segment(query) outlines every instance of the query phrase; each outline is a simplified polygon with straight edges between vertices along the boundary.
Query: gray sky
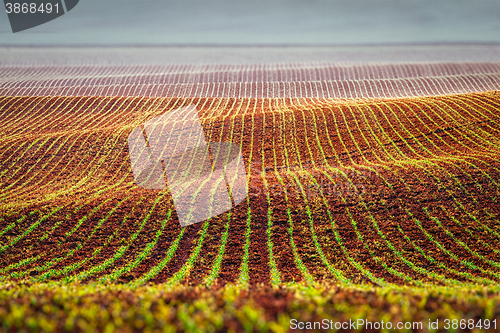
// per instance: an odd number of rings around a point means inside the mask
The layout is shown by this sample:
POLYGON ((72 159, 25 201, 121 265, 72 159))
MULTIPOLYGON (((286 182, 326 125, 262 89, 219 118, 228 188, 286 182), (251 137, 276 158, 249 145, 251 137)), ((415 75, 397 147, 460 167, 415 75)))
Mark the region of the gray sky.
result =
POLYGON ((287 0, 169 0, 80 0, 79 4, 71 11, 57 19, 37 27, 13 34, 5 12, 0 10, 0 45, 237 45, 351 45, 374 44, 423 43, 500 43, 500 0, 309 0, 305 1, 287 0))

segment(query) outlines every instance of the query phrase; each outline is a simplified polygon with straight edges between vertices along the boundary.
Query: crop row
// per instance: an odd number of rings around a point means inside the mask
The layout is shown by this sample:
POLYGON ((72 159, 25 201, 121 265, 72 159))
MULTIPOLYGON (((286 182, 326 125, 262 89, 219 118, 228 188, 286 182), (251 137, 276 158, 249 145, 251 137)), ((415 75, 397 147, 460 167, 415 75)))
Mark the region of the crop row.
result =
POLYGON ((228 281, 245 285, 264 280, 275 286, 301 280, 313 286, 326 280, 343 285, 367 283, 396 288, 405 284, 421 287, 440 285, 463 287, 477 283, 495 288, 500 277, 499 232, 497 203, 499 190, 500 106, 495 93, 374 101, 342 101, 299 99, 247 100, 217 99, 184 100, 180 99, 96 98, 4 98, 3 103, 24 111, 22 121, 34 119, 43 126, 22 126, 5 106, 0 112, 8 128, 2 131, 1 195, 3 214, 0 223, 0 250, 4 256, 0 270, 3 279, 27 279, 33 282, 60 280, 66 283, 88 280, 110 283, 130 274, 130 285, 138 286, 153 280, 173 285, 196 281, 212 286, 223 274, 228 281), (134 184, 127 155, 126 137, 130 130, 148 118, 189 103, 197 103, 208 141, 233 141, 241 146, 247 168, 250 196, 241 204, 222 216, 185 229, 175 228, 174 208, 168 191, 147 192, 134 184), (239 258, 239 270, 226 273, 224 263, 235 255, 239 258), (88 146, 88 151, 75 155, 75 149, 88 146))

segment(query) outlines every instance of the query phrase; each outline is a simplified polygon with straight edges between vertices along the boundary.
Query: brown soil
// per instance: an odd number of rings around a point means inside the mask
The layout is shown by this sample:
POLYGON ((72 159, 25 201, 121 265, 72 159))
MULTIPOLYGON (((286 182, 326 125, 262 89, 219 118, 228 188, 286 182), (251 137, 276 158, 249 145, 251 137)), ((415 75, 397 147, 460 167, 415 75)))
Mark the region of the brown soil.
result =
MULTIPOLYGON (((231 141, 240 144, 250 178, 250 198, 232 209, 230 217, 225 213, 211 220, 200 252, 183 284, 200 285, 212 270, 228 219, 229 233, 216 286, 238 282, 243 261, 248 213, 251 217, 248 259, 249 282, 253 285, 271 282, 269 240, 272 244, 274 261, 282 282, 307 281, 307 273, 316 281, 336 282, 317 250, 314 236, 326 260, 352 282, 376 284, 376 278, 395 284, 442 283, 447 279, 468 282, 478 279, 500 280, 500 209, 498 203, 500 191, 500 95, 488 92, 453 96, 350 101, 297 99, 212 99, 61 97, 10 97, 2 99, 0 108, 0 170, 0 270, 7 270, 1 275, 28 272, 22 279, 40 277, 50 269, 67 271, 46 278, 56 280, 92 269, 112 258, 121 246, 128 245, 127 251, 110 266, 88 277, 85 281, 96 280, 135 260, 155 237, 170 209, 174 211, 151 251, 133 268, 119 276, 118 282, 126 283, 140 277, 161 261, 181 230, 169 191, 143 189, 135 185, 128 156, 127 137, 132 130, 154 116, 192 103, 197 106, 206 136, 210 141, 231 141), (144 226, 132 243, 127 243, 143 222, 144 226), (29 263, 8 268, 28 258, 39 258, 29 263), (374 279, 362 272, 354 263, 369 271, 374 279), (58 208, 52 216, 42 218, 58 208)), ((187 227, 172 260, 150 280, 156 283, 167 282, 188 260, 203 230, 203 222, 187 227)))

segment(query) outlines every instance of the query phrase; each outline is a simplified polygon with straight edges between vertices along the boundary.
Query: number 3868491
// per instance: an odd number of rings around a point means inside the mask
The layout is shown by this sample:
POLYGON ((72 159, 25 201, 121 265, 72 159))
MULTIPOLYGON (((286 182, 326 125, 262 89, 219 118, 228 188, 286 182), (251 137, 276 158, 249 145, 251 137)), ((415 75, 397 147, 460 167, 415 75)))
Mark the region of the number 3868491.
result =
POLYGON ((43 3, 39 4, 33 3, 5 3, 7 15, 12 13, 17 14, 23 13, 22 14, 48 13, 46 14, 51 14, 54 10, 57 14, 59 11, 59 4, 57 3, 53 4, 49 2, 47 3, 43 3))

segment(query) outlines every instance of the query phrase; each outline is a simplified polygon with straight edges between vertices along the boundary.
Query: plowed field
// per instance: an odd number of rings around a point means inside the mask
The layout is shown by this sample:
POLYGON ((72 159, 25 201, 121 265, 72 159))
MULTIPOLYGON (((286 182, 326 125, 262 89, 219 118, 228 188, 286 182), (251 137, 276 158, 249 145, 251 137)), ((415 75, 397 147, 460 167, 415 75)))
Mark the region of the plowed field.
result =
MULTIPOLYGON (((0 329, 132 331, 145 329, 207 331, 287 331, 293 318, 302 321, 347 321, 362 318, 373 321, 423 322, 423 330, 407 330, 428 332, 428 320, 440 320, 440 330, 445 331, 444 319, 500 320, 500 95, 499 91, 436 96, 351 99, 313 98, 219 98, 48 96, 1 97, 0 102, 0 322, 0 329), (127 139, 132 130, 156 116, 190 104, 196 105, 207 142, 233 142, 241 146, 249 187, 248 198, 227 213, 181 229, 170 191, 143 189, 135 183, 130 163, 127 139)), ((380 331, 362 328, 358 331, 380 331)))

